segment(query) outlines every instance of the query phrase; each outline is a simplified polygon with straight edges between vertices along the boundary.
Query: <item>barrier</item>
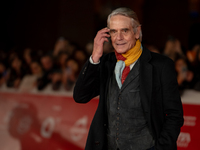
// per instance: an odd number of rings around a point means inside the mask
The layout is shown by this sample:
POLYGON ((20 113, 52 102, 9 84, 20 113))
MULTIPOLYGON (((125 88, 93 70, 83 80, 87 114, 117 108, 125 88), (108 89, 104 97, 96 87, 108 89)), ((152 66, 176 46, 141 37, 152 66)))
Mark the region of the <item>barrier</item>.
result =
POLYGON ((83 150, 85 145, 86 140, 88 131, 95 111, 99 100, 94 100, 84 105, 79 104, 75 103, 72 97, 63 96, 43 95, 30 94, 14 93, 10 93, 0 92, 0 150, 6 150, 10 149, 15 150, 42 150, 46 149, 51 150, 83 150))
MULTIPOLYGON (((66 96, 42 94, 28 94, 16 92, 4 92, 0 91, 0 150, 10 150, 8 149, 17 150, 42 150, 46 149, 51 150, 83 150, 85 145, 89 127, 98 104, 98 98, 95 99, 86 104, 79 104, 74 102, 72 96, 66 96)), ((178 150, 198 150, 198 136, 200 133, 200 92, 188 91, 182 97, 185 121, 177 142, 178 150)))
POLYGON ((183 108, 184 112, 184 124, 182 128, 181 127, 181 132, 178 138, 177 144, 178 146, 178 150, 199 150, 199 144, 200 126, 200 92, 197 92, 192 90, 188 90, 186 91, 185 91, 182 97, 183 108))

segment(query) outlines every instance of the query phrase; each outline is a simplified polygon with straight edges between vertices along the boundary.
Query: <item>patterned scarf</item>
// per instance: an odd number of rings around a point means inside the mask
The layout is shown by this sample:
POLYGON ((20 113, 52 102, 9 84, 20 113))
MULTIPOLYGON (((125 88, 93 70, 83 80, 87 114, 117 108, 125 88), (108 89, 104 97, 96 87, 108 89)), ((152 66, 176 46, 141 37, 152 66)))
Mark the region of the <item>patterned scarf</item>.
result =
POLYGON ((120 88, 121 88, 121 87, 124 82, 130 71, 130 65, 134 63, 141 55, 142 53, 141 43, 138 39, 136 42, 136 45, 131 49, 124 54, 120 54, 116 52, 116 51, 115 49, 115 54, 117 59, 116 68, 115 66, 115 71, 116 79, 120 88))

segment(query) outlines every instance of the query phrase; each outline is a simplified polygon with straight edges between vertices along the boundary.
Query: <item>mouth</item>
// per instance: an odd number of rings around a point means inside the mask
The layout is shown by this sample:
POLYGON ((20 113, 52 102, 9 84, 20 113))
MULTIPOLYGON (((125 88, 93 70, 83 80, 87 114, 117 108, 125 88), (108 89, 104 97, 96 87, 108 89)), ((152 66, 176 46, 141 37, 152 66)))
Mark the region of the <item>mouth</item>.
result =
POLYGON ((117 46, 122 46, 126 44, 127 43, 116 43, 117 46))

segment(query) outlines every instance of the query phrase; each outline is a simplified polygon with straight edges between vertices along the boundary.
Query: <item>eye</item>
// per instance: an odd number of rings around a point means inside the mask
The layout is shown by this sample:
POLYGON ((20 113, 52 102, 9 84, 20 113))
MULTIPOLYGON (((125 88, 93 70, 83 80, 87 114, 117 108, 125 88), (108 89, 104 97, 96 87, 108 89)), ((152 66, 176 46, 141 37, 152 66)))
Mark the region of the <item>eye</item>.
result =
POLYGON ((123 33, 127 33, 128 31, 128 29, 123 29, 122 31, 123 33))
POLYGON ((110 30, 110 34, 115 34, 116 32, 116 30, 110 30))

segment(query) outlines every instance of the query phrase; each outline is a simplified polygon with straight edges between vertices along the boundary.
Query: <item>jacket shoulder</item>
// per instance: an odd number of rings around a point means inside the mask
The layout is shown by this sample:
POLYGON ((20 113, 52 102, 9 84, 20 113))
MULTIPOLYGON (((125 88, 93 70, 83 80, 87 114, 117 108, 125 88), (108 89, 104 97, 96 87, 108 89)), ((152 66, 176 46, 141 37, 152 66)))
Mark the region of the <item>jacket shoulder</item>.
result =
POLYGON ((162 65, 167 63, 172 64, 174 65, 174 61, 170 58, 162 54, 151 52, 150 51, 152 58, 150 62, 151 62, 151 63, 156 65, 156 64, 158 65, 162 65))

